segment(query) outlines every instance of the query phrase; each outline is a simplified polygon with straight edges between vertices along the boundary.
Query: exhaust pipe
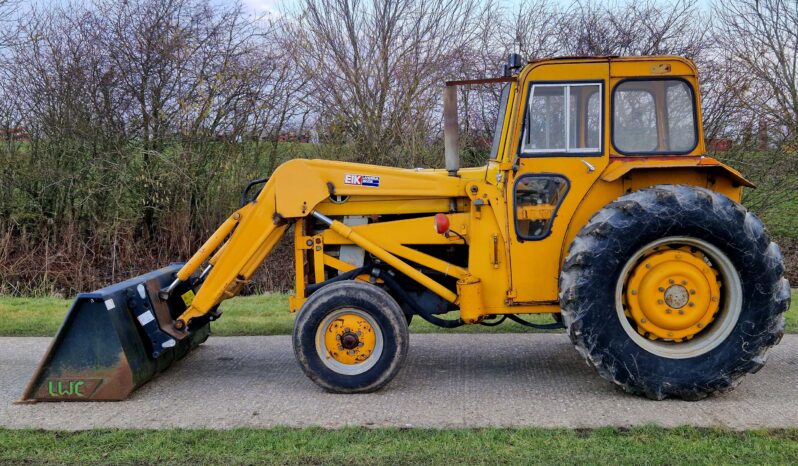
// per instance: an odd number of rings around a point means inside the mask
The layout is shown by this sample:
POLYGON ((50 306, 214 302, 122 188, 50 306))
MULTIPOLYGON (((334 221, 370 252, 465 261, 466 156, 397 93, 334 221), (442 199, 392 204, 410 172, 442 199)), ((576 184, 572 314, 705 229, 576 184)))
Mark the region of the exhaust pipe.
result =
POLYGON ((456 176, 460 166, 458 134, 459 130, 457 104, 457 87, 448 85, 444 88, 443 99, 444 135, 445 157, 445 166, 450 176, 456 176))

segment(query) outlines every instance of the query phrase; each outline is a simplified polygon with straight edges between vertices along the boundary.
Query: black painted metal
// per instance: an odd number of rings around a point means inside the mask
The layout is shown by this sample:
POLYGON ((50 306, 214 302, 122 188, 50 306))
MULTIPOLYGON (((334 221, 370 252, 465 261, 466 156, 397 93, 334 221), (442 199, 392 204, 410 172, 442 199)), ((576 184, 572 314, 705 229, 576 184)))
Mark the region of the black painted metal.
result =
POLYGON ((121 400, 207 339, 211 330, 207 324, 187 334, 174 336, 165 332, 163 327, 171 323, 169 316, 181 311, 174 308, 176 301, 170 300, 168 316, 159 318, 154 308, 158 290, 172 281, 182 264, 172 265, 90 293, 81 293, 77 297, 22 397, 21 401, 70 401, 121 400))

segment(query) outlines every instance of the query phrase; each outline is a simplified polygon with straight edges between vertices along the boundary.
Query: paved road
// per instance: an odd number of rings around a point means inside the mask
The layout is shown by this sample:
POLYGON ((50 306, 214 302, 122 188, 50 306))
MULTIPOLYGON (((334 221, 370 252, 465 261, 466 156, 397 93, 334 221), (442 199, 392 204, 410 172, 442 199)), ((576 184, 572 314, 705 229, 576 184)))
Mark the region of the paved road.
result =
POLYGON ((563 334, 453 335, 417 335, 411 335, 411 352, 405 368, 389 386, 379 393, 363 395, 334 395, 323 392, 303 376, 295 361, 288 337, 214 337, 184 360, 137 391, 129 401, 106 403, 41 403, 33 405, 14 405, 49 342, 48 338, 0 338, 0 426, 57 429, 82 429, 100 427, 158 428, 165 427, 309 426, 337 427, 346 425, 459 427, 464 426, 530 426, 563 427, 624 426, 654 423, 665 426, 690 425, 738 428, 798 426, 798 336, 788 336, 771 352, 768 364, 758 374, 747 377, 735 391, 698 402, 668 401, 656 402, 624 394, 597 376, 581 359, 563 334))

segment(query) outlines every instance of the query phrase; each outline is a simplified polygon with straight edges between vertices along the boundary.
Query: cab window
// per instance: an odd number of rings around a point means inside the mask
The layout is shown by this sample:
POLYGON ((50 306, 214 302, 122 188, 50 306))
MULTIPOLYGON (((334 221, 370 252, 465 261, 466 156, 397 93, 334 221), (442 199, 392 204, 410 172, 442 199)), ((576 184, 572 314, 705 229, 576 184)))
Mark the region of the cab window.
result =
POLYGON ((569 187, 567 179, 560 175, 550 174, 530 174, 519 177, 515 184, 514 192, 515 204, 515 220, 516 232, 521 240, 538 240, 546 238, 549 234, 558 209, 566 195, 569 187))
POLYGON ((560 84, 532 83, 524 121, 524 128, 521 146, 521 154, 538 155, 554 153, 577 154, 599 154, 601 150, 602 113, 601 83, 564 83, 560 84))
POLYGON ((656 80, 626 80, 616 86, 613 93, 613 120, 612 137, 615 148, 622 154, 682 154, 692 151, 697 142, 697 136, 694 97, 692 89, 687 82, 679 79, 660 79, 656 80))

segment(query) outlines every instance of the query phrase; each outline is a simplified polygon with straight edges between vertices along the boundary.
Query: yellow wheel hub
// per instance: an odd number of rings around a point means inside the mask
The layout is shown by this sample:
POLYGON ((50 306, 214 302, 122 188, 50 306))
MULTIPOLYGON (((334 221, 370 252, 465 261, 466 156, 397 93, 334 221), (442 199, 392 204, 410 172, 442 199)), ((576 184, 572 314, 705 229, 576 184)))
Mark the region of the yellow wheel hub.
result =
POLYGON ((624 295, 625 301, 625 314, 636 323, 638 333, 652 340, 662 339, 680 342, 693 338, 712 322, 719 309, 721 284, 717 277, 717 273, 701 252, 687 247, 676 249, 660 247, 643 256, 642 260, 633 268, 628 278, 624 295))
POLYGON ((374 330, 370 323, 361 316, 354 313, 344 313, 331 322, 324 331, 325 344, 328 352, 328 356, 341 363, 351 365, 361 363, 368 359, 375 350, 376 338, 374 330))

